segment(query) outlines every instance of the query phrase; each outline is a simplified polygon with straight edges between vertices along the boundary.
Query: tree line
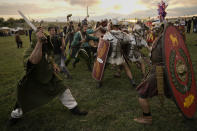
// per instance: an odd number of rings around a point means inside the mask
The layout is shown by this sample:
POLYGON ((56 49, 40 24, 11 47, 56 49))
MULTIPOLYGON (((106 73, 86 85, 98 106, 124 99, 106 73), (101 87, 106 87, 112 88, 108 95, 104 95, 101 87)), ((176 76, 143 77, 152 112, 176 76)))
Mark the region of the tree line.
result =
POLYGON ((24 24, 25 23, 24 19, 20 18, 20 19, 9 18, 6 20, 2 17, 0 17, 0 27, 5 27, 3 26, 10 27, 15 27, 20 24, 24 24))

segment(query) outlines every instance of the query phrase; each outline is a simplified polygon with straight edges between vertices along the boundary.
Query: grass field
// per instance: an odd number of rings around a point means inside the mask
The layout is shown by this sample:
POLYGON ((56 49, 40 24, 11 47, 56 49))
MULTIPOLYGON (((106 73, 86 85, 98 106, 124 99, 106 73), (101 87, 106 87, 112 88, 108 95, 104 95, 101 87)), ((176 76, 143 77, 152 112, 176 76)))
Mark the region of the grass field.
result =
MULTIPOLYGON (((91 78, 91 74, 87 69, 83 61, 79 63, 75 69, 70 66, 68 67, 74 79, 68 81, 68 85, 81 108, 89 111, 88 115, 84 117, 72 115, 65 107, 63 107, 59 100, 55 99, 46 105, 36 109, 34 111, 27 113, 23 119, 13 127, 7 127, 5 126, 10 116, 10 113, 16 100, 16 86, 17 82, 24 74, 24 70, 22 62, 23 51, 29 46, 28 37, 23 36, 22 39, 24 42, 24 48, 18 50, 14 41, 14 37, 0 37, 0 131, 6 130, 15 131, 88 131, 197 131, 197 114, 193 120, 186 120, 181 114, 172 101, 165 99, 165 109, 160 107, 160 103, 157 96, 151 99, 150 100, 151 109, 153 117, 153 125, 142 125, 134 122, 133 118, 141 115, 141 110, 137 100, 138 96, 137 93, 130 83, 124 72, 123 71, 121 79, 113 78, 113 70, 107 69, 105 73, 103 88, 97 89, 95 81, 91 78)), ((197 34, 187 35, 187 43, 191 56, 196 76, 197 76, 197 45, 197 34)), ((141 72, 137 69, 135 65, 132 65, 131 70, 138 84, 141 79, 141 72)))

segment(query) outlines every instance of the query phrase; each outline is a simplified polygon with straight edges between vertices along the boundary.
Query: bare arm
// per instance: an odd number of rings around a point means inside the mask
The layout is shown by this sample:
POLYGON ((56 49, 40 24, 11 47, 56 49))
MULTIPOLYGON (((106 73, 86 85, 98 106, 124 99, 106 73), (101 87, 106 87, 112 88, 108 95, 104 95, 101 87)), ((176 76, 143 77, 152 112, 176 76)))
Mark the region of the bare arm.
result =
POLYGON ((44 36, 44 33, 43 35, 42 31, 40 31, 36 34, 37 38, 37 43, 31 55, 30 56, 29 61, 33 64, 38 64, 42 58, 42 45, 41 38, 45 37, 44 36))

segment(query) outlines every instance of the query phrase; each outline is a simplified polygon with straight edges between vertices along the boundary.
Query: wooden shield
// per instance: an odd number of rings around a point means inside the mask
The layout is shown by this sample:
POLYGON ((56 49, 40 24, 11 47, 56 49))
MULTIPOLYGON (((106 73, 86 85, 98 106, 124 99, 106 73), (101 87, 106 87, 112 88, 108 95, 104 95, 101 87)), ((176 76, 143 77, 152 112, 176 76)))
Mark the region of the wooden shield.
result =
POLYGON ((100 39, 99 42, 97 50, 97 57, 94 63, 94 65, 92 75, 93 78, 98 81, 101 81, 103 74, 105 65, 109 50, 110 46, 110 43, 109 42, 102 39, 100 39))
POLYGON ((163 37, 163 56, 165 67, 165 72, 167 77, 168 85, 169 86, 171 90, 176 104, 182 113, 186 118, 190 118, 194 117, 196 110, 196 104, 197 100, 196 87, 194 72, 192 65, 192 62, 190 57, 189 52, 181 34, 180 33, 174 26, 170 25, 165 29, 163 37))

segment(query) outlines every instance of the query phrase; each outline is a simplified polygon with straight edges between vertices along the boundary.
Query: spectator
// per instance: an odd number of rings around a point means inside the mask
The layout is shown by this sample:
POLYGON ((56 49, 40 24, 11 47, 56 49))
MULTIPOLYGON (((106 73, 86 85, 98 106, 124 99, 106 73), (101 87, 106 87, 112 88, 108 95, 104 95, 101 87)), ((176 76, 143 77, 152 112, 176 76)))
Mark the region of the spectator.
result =
POLYGON ((25 32, 26 36, 28 36, 28 31, 26 29, 25 32))
POLYGON ((193 24, 193 32, 196 33, 197 31, 197 18, 195 17, 192 18, 193 24))
POLYGON ((19 32, 17 31, 15 35, 15 40, 17 44, 17 48, 22 48, 22 40, 21 40, 19 32))
POLYGON ((191 24, 192 22, 190 18, 187 22, 187 33, 190 33, 191 28, 191 24))
POLYGON ((29 38, 31 44, 32 42, 31 37, 33 30, 31 27, 29 30, 29 38))
POLYGON ((195 33, 197 33, 197 17, 195 17, 194 22, 195 24, 194 25, 195 33))

